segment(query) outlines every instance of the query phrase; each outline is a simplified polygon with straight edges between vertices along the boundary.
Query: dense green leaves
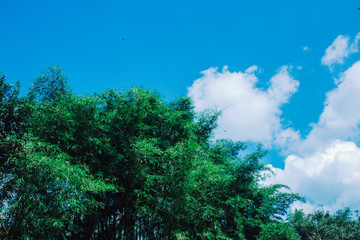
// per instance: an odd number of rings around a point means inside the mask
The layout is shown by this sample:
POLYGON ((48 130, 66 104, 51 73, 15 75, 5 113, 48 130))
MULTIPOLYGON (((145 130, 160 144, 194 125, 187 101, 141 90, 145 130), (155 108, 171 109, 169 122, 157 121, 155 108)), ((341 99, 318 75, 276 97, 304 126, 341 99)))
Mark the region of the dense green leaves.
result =
POLYGON ((115 191, 114 187, 88 174, 83 167, 72 165, 70 156, 60 150, 57 146, 31 139, 26 141, 24 145, 24 151, 19 154, 16 161, 13 165, 14 169, 11 173, 11 179, 5 184, 5 188, 10 185, 14 190, 14 197, 8 201, 10 206, 6 215, 9 226, 8 235, 9 239, 14 239, 25 236, 31 238, 36 239, 40 236, 46 239, 57 238, 67 235, 69 231, 74 231, 73 221, 75 216, 82 216, 84 212, 88 211, 100 204, 93 199, 90 194, 103 193, 107 191, 115 191))
POLYGON ((260 147, 253 153, 244 156, 240 154, 246 147, 243 143, 226 140, 211 141, 219 112, 207 111, 199 115, 194 113, 190 98, 182 97, 171 103, 164 103, 158 94, 143 89, 135 88, 122 92, 111 90, 91 96, 76 95, 71 92, 60 68, 54 67, 40 75, 26 96, 19 98, 19 85, 11 86, 5 82, 5 75, 0 78, 0 145, 1 155, 0 178, 1 210, 0 223, 2 239, 274 239, 298 239, 294 229, 299 229, 296 221, 291 220, 293 228, 282 219, 286 214, 291 203, 300 200, 299 196, 289 193, 286 186, 278 185, 264 187, 259 184, 264 172, 268 170, 259 160, 266 154, 260 147))

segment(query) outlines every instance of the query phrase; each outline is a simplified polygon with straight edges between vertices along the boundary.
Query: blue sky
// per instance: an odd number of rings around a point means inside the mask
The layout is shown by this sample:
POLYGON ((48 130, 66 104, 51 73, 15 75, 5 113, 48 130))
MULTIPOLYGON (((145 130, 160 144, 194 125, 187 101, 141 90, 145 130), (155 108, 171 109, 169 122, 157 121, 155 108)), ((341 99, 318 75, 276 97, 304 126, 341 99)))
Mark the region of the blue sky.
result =
MULTIPOLYGON (((272 151, 266 161, 275 167, 279 177, 271 181, 289 182, 289 176, 299 175, 298 182, 310 179, 306 189, 300 187, 295 183, 290 184, 292 189, 308 196, 310 205, 322 204, 334 208, 346 204, 359 208, 360 205, 346 199, 360 199, 360 193, 354 197, 346 194, 347 189, 353 190, 352 185, 339 180, 338 191, 329 194, 329 198, 325 199, 315 194, 315 181, 323 182, 324 197, 334 180, 320 174, 332 174, 348 157, 338 159, 339 154, 349 154, 357 159, 358 134, 357 107, 352 107, 355 116, 340 112, 339 102, 345 105, 356 100, 350 97, 346 100, 343 95, 354 96, 344 90, 348 85, 355 84, 352 76, 356 74, 358 54, 356 37, 359 31, 360 13, 360 1, 355 0, 299 1, 278 0, 272 1, 259 0, 249 1, 135 1, 20 1, 0 0, 0 72, 5 73, 10 82, 21 80, 23 92, 27 90, 34 79, 49 66, 59 65, 67 76, 72 88, 76 93, 89 94, 111 88, 122 90, 134 85, 159 91, 168 102, 178 96, 188 95, 196 99, 195 104, 199 111, 204 107, 228 107, 216 136, 248 141, 250 145, 260 142, 272 151), (331 44, 340 56, 328 56, 329 61, 323 60, 327 50, 331 44), (314 164, 319 174, 311 175, 301 164, 314 164), (329 124, 338 121, 346 128, 336 128, 329 124), (262 127, 252 128, 246 124, 255 123, 262 127), (240 91, 246 84, 245 95, 240 91), (349 119, 345 124, 338 119, 349 119), (246 95, 249 103, 243 100, 246 95), (240 81, 233 85, 236 78, 240 81)), ((338 178, 359 180, 360 168, 355 162, 347 169, 342 169, 338 178)))
POLYGON ((172 99, 176 96, 185 95, 188 87, 200 76, 200 72, 211 67, 221 67, 228 64, 230 70, 243 71, 252 65, 256 65, 263 70, 259 76, 260 84, 266 85, 268 80, 279 67, 285 64, 300 65, 304 68, 293 73, 302 82, 298 93, 294 95, 289 105, 283 106, 286 113, 285 119, 292 122, 295 127, 308 130, 308 124, 317 120, 323 105, 325 91, 333 87, 331 77, 327 69, 319 64, 325 49, 338 34, 355 35, 360 16, 357 1, 236 1, 154 1, 10 1, 2 0, 0 7, 0 28, 2 36, 0 40, 0 71, 5 73, 10 81, 21 79, 25 90, 36 76, 50 65, 60 65, 68 77, 74 90, 79 93, 90 93, 102 91, 108 88, 125 88, 135 85, 158 90, 168 99, 172 99), (305 46, 309 48, 309 52, 302 51, 305 46), (307 114, 303 114, 301 108, 306 109, 307 114))

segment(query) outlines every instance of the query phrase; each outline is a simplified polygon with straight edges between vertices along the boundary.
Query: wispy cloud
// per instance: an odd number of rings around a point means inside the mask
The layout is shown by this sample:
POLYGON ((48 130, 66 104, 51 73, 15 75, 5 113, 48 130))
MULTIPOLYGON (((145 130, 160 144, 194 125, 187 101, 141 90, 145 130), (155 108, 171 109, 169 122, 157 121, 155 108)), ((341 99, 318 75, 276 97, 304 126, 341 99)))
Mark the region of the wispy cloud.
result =
POLYGON ((329 47, 325 50, 325 54, 322 58, 321 61, 322 65, 326 65, 327 66, 331 69, 334 64, 342 64, 344 63, 344 59, 348 57, 350 54, 358 52, 358 43, 360 39, 360 34, 359 32, 352 43, 350 43, 350 38, 349 36, 339 35, 329 47))

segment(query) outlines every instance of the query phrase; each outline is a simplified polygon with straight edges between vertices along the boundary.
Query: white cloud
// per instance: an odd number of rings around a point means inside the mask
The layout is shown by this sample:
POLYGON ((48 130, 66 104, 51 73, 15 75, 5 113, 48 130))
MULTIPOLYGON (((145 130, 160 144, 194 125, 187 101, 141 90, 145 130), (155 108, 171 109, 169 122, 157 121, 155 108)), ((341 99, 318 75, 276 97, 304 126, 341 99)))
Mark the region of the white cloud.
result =
MULTIPOLYGON (((255 75, 258 67, 254 66, 243 72, 231 72, 225 67, 222 72, 218 72, 214 67, 203 72, 204 76, 196 80, 188 90, 188 95, 193 98, 197 112, 216 106, 219 109, 223 109, 223 115, 219 120, 219 127, 215 134, 219 138, 230 138, 236 140, 259 142, 265 143, 267 147, 280 147, 284 154, 290 155, 285 159, 285 169, 272 168, 277 175, 268 179, 266 183, 281 183, 289 186, 292 190, 308 198, 308 203, 296 203, 292 208, 303 208, 308 212, 314 210, 317 205, 323 205, 325 209, 332 211, 348 206, 354 209, 360 209, 360 191, 358 185, 360 181, 360 117, 360 60, 349 68, 335 80, 336 87, 327 93, 323 111, 318 122, 312 124, 312 129, 307 136, 301 139, 299 131, 284 127, 281 122, 281 107, 288 102, 293 93, 297 91, 299 82, 291 77, 287 67, 282 67, 276 75, 271 78, 268 88, 264 90, 256 87, 258 79, 255 75)), ((326 51, 321 63, 332 68, 333 64, 343 63, 345 58, 350 54, 358 51, 359 33, 351 43, 350 38, 340 35, 326 51)))
MULTIPOLYGON (((295 153, 286 158, 284 170, 273 168, 276 175, 269 179, 267 183, 280 183, 288 185, 295 192, 297 192, 306 197, 310 201, 304 204, 297 203, 293 208, 305 208, 306 211, 311 211, 318 205, 323 205, 326 210, 334 211, 348 206, 354 209, 360 209, 360 191, 358 184, 360 181, 360 150, 356 145, 360 131, 360 109, 359 105, 360 99, 360 60, 342 74, 335 89, 327 93, 324 109, 317 124, 313 124, 311 132, 303 139, 292 137, 293 142, 288 141, 290 150, 289 151, 295 153)), ((283 136, 279 137, 279 142, 292 132, 284 132, 283 136)))
POLYGON ((304 52, 309 52, 310 50, 308 46, 305 46, 302 48, 304 52))
POLYGON ((330 46, 326 49, 325 54, 321 60, 322 65, 326 65, 331 69, 332 69, 332 65, 337 64, 342 64, 344 63, 344 59, 348 57, 350 54, 358 52, 358 43, 360 39, 360 33, 358 33, 353 43, 350 44, 350 37, 341 35, 338 36, 330 46))
POLYGON ((326 49, 325 54, 321 60, 322 64, 330 66, 336 63, 343 64, 344 62, 344 58, 348 57, 349 53, 349 37, 347 36, 339 35, 330 46, 326 49))
POLYGON ((300 132, 298 131, 296 131, 291 128, 287 128, 279 132, 279 133, 275 138, 273 144, 274 142, 274 146, 281 148, 283 155, 286 155, 290 151, 301 142, 300 132))
POLYGON ((329 142, 337 139, 345 141, 349 140, 356 141, 360 133, 360 109, 359 105, 360 101, 360 60, 347 70, 346 70, 337 82, 337 87, 333 90, 327 93, 324 109, 317 124, 313 124, 313 128, 305 140, 300 143, 302 144, 297 144, 293 151, 299 154, 302 154, 316 151, 321 148, 324 148, 329 142))
POLYGON ((309 202, 306 204, 294 205, 293 208, 300 208, 311 209, 310 202, 312 206, 323 205, 325 209, 332 211, 348 206, 354 209, 360 209, 360 191, 358 184, 360 181, 360 150, 354 142, 334 141, 325 149, 309 155, 302 157, 291 155, 286 158, 284 170, 272 168, 276 175, 266 183, 282 183, 287 185, 295 192, 297 192, 306 197, 309 202))
MULTIPOLYGON (((192 86, 188 88, 188 95, 193 99, 195 106, 195 111, 201 112, 207 109, 216 107, 218 110, 222 110, 222 115, 218 122, 219 126, 216 130, 215 133, 218 138, 228 138, 236 140, 260 142, 264 143, 272 141, 283 132, 280 118, 281 112, 280 108, 283 104, 287 103, 292 94, 297 91, 299 83, 291 77, 288 71, 288 67, 283 66, 276 75, 271 78, 269 88, 265 90, 255 87, 258 80, 254 73, 258 70, 256 66, 252 66, 244 72, 232 72, 228 71, 227 66, 223 68, 222 72, 218 72, 216 68, 211 68, 202 72, 203 76, 195 81, 192 86)), ((288 136, 297 135, 294 132, 288 136)), ((286 132, 293 132, 290 129, 286 132)))

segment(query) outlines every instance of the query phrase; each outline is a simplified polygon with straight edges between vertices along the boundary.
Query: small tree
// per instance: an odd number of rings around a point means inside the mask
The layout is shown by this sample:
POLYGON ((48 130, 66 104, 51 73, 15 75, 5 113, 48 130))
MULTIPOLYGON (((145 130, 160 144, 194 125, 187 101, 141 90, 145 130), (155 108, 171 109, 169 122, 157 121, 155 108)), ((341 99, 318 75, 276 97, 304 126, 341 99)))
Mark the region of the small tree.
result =
POLYGON ((326 212, 322 209, 318 210, 313 213, 309 214, 304 214, 304 212, 297 210, 291 214, 289 219, 291 226, 295 229, 302 239, 306 240, 317 239, 343 239, 353 240, 360 239, 360 225, 359 218, 353 218, 352 214, 349 208, 341 210, 338 211, 334 214, 330 214, 327 210, 326 212))

